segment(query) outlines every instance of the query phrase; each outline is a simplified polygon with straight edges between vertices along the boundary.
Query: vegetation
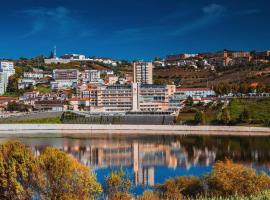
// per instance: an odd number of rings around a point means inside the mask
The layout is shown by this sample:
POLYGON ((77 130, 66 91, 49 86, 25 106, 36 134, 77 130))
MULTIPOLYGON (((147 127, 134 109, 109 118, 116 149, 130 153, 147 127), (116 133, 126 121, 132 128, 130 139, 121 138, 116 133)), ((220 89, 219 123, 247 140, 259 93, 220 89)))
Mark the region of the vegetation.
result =
POLYGON ((242 123, 260 124, 264 124, 269 118, 270 120, 270 98, 266 98, 262 99, 233 99, 228 106, 228 109, 230 113, 233 124, 242 123))
POLYGON ((22 200, 30 199, 36 196, 36 198, 58 200, 56 199, 67 200, 79 199, 78 197, 83 200, 94 199, 95 195, 98 194, 102 191, 100 184, 96 180, 96 176, 87 169, 89 168, 80 163, 75 159, 63 152, 48 146, 40 156, 36 157, 32 154, 31 150, 19 142, 15 141, 12 142, 8 142, 0 145, 0 198, 6 200, 11 200, 15 199, 22 200))
POLYGON ((176 123, 180 124, 179 123, 192 125, 203 124, 203 125, 208 124, 215 124, 219 123, 218 121, 221 110, 221 108, 223 104, 221 103, 216 103, 202 104, 198 103, 200 104, 193 104, 192 106, 188 106, 188 105, 183 109, 181 110, 176 119, 176 123))
POLYGON ((30 107, 26 105, 15 102, 9 102, 7 106, 7 111, 17 111, 24 112, 28 111, 30 107))
POLYGON ((39 92, 44 94, 45 93, 50 93, 51 91, 51 87, 48 85, 40 84, 42 85, 37 85, 36 90, 39 91, 39 92))
POLYGON ((100 193, 102 191, 101 186, 97 183, 96 178, 92 173, 89 173, 89 169, 85 166, 70 156, 63 152, 48 146, 38 159, 38 163, 37 172, 35 178, 36 183, 42 199, 76 199, 79 197, 83 200, 89 199, 93 199, 96 193, 100 193))
MULTIPOLYGON (((224 162, 220 161, 215 164, 212 172, 208 175, 199 179, 195 177, 178 177, 174 179, 170 179, 156 189, 159 194, 160 199, 174 199, 178 200, 183 199, 221 199, 226 198, 233 199, 250 198, 251 196, 256 197, 264 194, 263 192, 270 190, 270 177, 263 173, 257 174, 255 170, 244 166, 240 164, 236 164, 229 160, 225 160, 224 162)), ((269 193, 267 192, 268 197, 269 193)))
POLYGON ((226 125, 227 125, 231 122, 231 118, 230 113, 227 108, 225 108, 222 110, 221 117, 221 122, 226 125))
POLYGON ((120 171, 115 171, 117 172, 112 172, 106 179, 106 191, 109 199, 112 200, 120 200, 118 199, 125 200, 131 200, 132 198, 132 197, 129 193, 129 189, 132 187, 131 182, 129 178, 124 172, 120 171))
POLYGON ((206 69, 202 66, 198 66, 197 69, 190 67, 180 67, 176 66, 160 67, 155 67, 153 73, 154 81, 159 80, 160 82, 163 80, 177 83, 184 87, 215 87, 222 83, 233 86, 238 86, 241 84, 246 84, 249 86, 254 82, 258 83, 270 92, 269 63, 262 64, 248 63, 239 64, 225 67, 218 67, 214 70, 206 69), (180 79, 180 82, 176 81, 180 79))
POLYGON ((16 120, 18 119, 14 120, 4 120, 0 121, 0 124, 19 124, 17 123, 22 124, 60 124, 62 123, 61 118, 62 117, 49 117, 51 118, 35 119, 29 119, 25 118, 25 120, 21 121, 23 120, 16 120))
POLYGON ((194 118, 194 122, 197 124, 206 124, 206 122, 205 115, 203 111, 196 111, 194 118))
POLYGON ((35 163, 36 165, 35 159, 30 149, 26 148, 26 146, 18 142, 8 142, 0 146, 0 199, 12 200, 13 199, 29 199, 33 195, 34 189, 35 184, 32 178, 34 175, 35 163))
MULTIPOLYGON (((102 187, 97 181, 95 175, 89 171, 88 167, 80 163, 75 159, 64 152, 48 146, 39 156, 34 156, 29 148, 17 141, 12 141, 0 145, 0 198, 8 200, 16 199, 21 200, 31 199, 33 197, 41 199, 50 199, 55 200, 59 199, 66 200, 75 200, 79 197, 83 200, 97 199, 102 192, 102 187)), ((219 161, 215 164, 211 173, 203 177, 189 177, 185 176, 167 180, 164 184, 158 185, 154 191, 145 191, 142 196, 137 197, 138 200, 166 200, 173 199, 177 200, 188 199, 199 199, 203 200, 212 199, 269 199, 270 195, 270 177, 264 173, 258 173, 253 169, 240 164, 236 164, 229 160, 219 161)), ((130 192, 132 185, 128 176, 122 171, 114 171, 106 179, 105 188, 103 193, 106 198, 112 200, 130 200, 134 198, 130 192)))

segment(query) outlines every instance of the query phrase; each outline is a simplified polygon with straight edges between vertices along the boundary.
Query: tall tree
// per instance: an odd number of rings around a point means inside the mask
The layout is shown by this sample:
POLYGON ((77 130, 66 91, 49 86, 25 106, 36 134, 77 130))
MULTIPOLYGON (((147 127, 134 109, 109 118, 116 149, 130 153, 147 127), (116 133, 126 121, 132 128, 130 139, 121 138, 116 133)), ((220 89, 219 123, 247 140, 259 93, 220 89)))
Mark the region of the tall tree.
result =
POLYGON ((231 117, 228 109, 226 108, 225 107, 222 111, 221 116, 221 120, 223 124, 229 124, 231 120, 231 117))
POLYGON ((35 160, 30 149, 29 149, 24 145, 17 141, 11 141, 13 142, 8 142, 0 146, 0 199, 9 200, 24 200, 29 199, 32 197, 34 190, 33 173, 35 166, 35 160))
POLYGON ((106 190, 108 198, 108 199, 113 200, 131 200, 132 198, 130 194, 129 195, 129 190, 131 187, 131 182, 129 178, 124 172, 120 171, 115 171, 117 172, 112 172, 106 179, 106 190))
POLYGON ((80 163, 75 159, 68 155, 66 153, 51 147, 47 147, 38 159, 39 166, 38 164, 37 172, 35 177, 39 190, 42 199, 61 200, 74 200, 79 198, 83 200, 93 199, 95 195, 102 191, 100 184, 98 184, 95 175, 91 173, 89 169, 84 165, 80 163))

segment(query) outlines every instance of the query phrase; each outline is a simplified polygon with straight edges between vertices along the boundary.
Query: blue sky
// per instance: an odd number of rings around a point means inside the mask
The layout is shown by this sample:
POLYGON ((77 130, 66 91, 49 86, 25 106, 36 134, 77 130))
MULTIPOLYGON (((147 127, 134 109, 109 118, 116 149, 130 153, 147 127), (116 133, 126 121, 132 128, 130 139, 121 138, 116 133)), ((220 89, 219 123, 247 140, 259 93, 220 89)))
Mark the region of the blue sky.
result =
POLYGON ((1 26, 0 37, 0 58, 7 58, 30 57, 40 55, 48 55, 53 46, 56 45, 58 55, 66 53, 80 53, 90 56, 94 55, 122 59, 142 59, 149 60, 156 56, 164 57, 168 54, 179 53, 193 53, 220 50, 225 48, 239 50, 270 49, 270 0, 245 1, 237 0, 210 1, 206 0, 15 0, 7 1, 1 0, 0 22, 1 26))

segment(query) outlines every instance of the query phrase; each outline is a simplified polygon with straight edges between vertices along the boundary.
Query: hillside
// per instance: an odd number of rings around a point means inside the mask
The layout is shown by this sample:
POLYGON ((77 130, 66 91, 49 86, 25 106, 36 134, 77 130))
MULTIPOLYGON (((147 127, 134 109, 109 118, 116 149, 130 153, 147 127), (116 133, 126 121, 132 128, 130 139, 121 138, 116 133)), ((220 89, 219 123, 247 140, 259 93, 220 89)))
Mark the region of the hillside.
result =
POLYGON ((261 66, 237 66, 217 69, 216 71, 212 71, 207 69, 201 69, 173 67, 165 68, 154 68, 154 80, 156 83, 165 82, 170 83, 174 81, 175 83, 180 82, 180 85, 187 87, 203 87, 207 86, 208 81, 208 86, 212 86, 217 84, 218 82, 235 83, 251 83, 256 82, 266 84, 270 84, 270 65, 263 65, 261 66))

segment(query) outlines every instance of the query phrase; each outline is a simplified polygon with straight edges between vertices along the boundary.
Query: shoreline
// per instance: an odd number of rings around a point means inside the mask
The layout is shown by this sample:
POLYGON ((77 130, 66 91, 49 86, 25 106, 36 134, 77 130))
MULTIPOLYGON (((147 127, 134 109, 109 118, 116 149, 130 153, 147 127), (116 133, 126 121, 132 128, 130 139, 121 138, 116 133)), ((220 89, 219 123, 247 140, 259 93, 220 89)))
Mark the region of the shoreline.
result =
POLYGON ((107 136, 115 136, 119 135, 128 136, 138 135, 136 136, 145 135, 181 135, 185 136, 192 135, 201 135, 224 136, 270 136, 270 128, 264 127, 255 127, 233 126, 197 126, 175 125, 116 125, 88 124, 0 124, 0 137, 73 137, 71 136, 78 137, 107 136))

